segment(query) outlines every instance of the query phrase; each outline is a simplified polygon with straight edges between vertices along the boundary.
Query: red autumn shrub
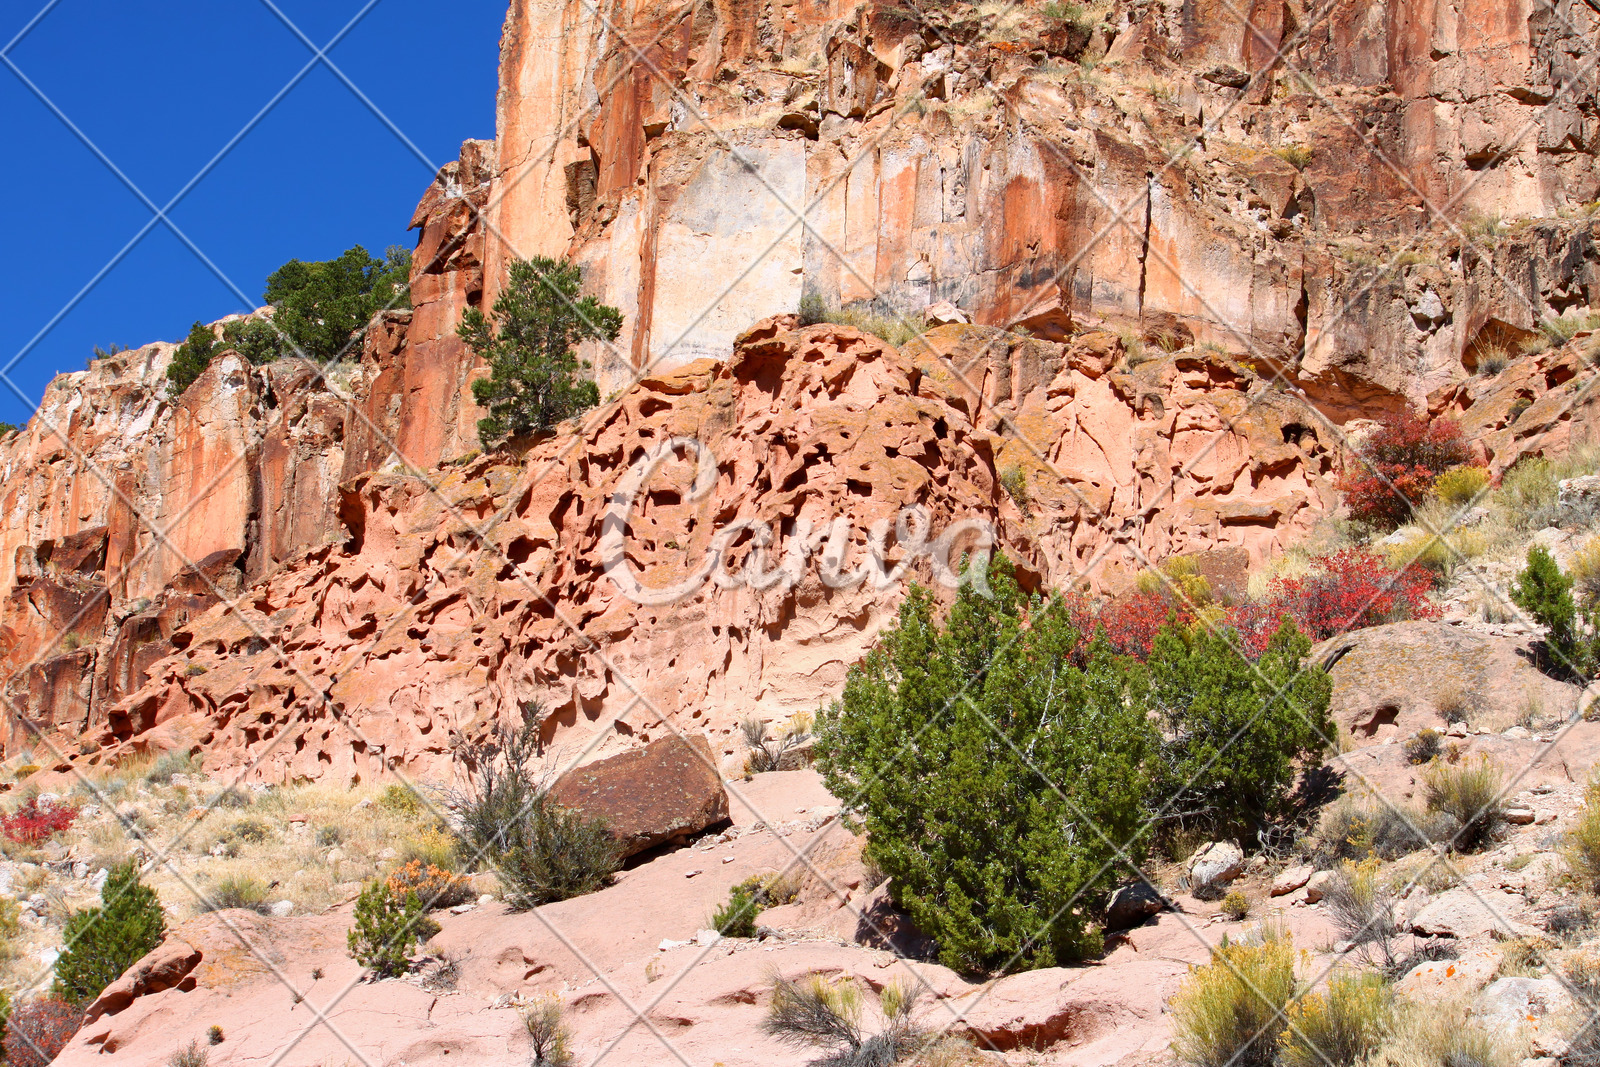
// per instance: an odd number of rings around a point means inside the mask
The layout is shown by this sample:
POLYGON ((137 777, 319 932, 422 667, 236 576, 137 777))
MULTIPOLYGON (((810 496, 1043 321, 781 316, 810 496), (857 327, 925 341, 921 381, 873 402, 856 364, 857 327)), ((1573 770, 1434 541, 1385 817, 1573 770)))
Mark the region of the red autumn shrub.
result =
POLYGON ((76 819, 79 810, 74 806, 65 804, 40 805, 37 797, 30 797, 14 814, 0 816, 0 829, 10 841, 28 844, 38 844, 58 832, 68 829, 76 819))
POLYGON ((1321 641, 1345 631, 1403 620, 1438 617, 1438 609, 1425 598, 1434 583, 1430 574, 1415 565, 1398 572, 1390 568, 1377 555, 1358 549, 1346 549, 1317 561, 1314 572, 1298 578, 1274 577, 1265 600, 1248 603, 1233 610, 1228 620, 1238 631, 1249 655, 1259 656, 1286 614, 1313 641, 1321 641))
POLYGON ((1103 629, 1108 642, 1115 652, 1142 660, 1149 657, 1156 635, 1173 618, 1181 625, 1193 623, 1194 613, 1184 601, 1163 590, 1156 592, 1137 592, 1098 603, 1093 602, 1083 595, 1069 596, 1066 601, 1072 623, 1079 636, 1079 642, 1074 652, 1074 661, 1081 665, 1098 628, 1103 629))
POLYGON ((6 1063, 11 1067, 46 1067, 66 1045, 79 1028, 84 1010, 57 998, 40 998, 23 1003, 14 1009, 8 1020, 3 1045, 6 1063))
POLYGON ((1458 425, 1450 419, 1429 420, 1406 411, 1384 416, 1374 434, 1359 448, 1360 456, 1349 456, 1338 486, 1345 495, 1352 519, 1387 527, 1398 526, 1409 518, 1412 506, 1424 501, 1439 474, 1468 462, 1469 447, 1458 425))

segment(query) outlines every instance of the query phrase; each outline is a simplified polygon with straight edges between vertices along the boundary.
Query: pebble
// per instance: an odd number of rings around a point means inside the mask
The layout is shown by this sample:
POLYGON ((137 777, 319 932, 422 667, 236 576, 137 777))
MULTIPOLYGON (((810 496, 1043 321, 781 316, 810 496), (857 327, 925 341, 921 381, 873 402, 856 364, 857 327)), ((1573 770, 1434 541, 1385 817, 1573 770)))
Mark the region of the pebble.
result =
POLYGON ((722 858, 722 863, 726 864, 730 863, 734 861, 735 857, 730 855, 722 858))
POLYGON ((476 903, 466 903, 454 906, 448 909, 453 914, 464 914, 473 910, 478 906, 476 903))
POLYGON ((692 878, 697 876, 703 872, 697 868, 689 871, 685 872, 685 878, 692 878))
POLYGON ((293 901, 285 899, 276 902, 271 905, 269 909, 270 914, 274 917, 285 918, 289 916, 293 913, 295 906, 293 901))
POLYGON ((1505 821, 1514 825, 1528 825, 1535 822, 1535 812, 1529 808, 1506 808, 1503 815, 1505 821))
POLYGON ((485 905, 493 902, 495 898, 492 894, 486 894, 479 895, 477 902, 480 905, 485 905))

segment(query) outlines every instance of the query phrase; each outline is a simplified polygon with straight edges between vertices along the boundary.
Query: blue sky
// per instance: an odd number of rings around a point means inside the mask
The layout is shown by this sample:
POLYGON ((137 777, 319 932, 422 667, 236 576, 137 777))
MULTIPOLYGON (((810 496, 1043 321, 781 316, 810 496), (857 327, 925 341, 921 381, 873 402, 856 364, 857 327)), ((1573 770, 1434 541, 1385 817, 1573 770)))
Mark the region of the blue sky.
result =
MULTIPOLYGON (((288 84, 314 55, 262 0, 60 0, 6 56, 157 206, 171 199, 288 84)), ((378 254, 390 244, 414 245, 405 228, 433 173, 327 68, 318 65, 169 213, 175 225, 254 303, 269 272, 290 258, 324 259, 358 243, 378 254)), ((0 257, 0 366, 10 363, 152 218, 152 213, 32 92, 10 67, 0 63, 0 135, 9 148, 0 183, 7 219, 7 250, 0 257)), ((506 0, 379 0, 327 57, 435 164, 454 159, 462 139, 493 136, 499 36, 506 0)), ((82 368, 93 347, 182 339, 190 324, 241 310, 239 299, 169 229, 159 223, 7 373, 18 393, 0 381, 0 421, 21 423, 54 373, 82 368)), ((320 49, 365 7, 367 0, 272 0, 320 49)), ((13 0, 0 15, 0 50, 46 5, 46 0, 13 0)))

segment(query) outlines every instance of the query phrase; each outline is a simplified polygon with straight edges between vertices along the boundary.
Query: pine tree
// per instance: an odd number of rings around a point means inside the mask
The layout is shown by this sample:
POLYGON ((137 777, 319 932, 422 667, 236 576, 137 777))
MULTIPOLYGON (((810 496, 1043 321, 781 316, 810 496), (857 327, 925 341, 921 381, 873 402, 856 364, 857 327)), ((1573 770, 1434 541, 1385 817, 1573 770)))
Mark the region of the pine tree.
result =
POLYGON ((55 966, 56 978, 54 996, 79 1005, 95 998, 133 964, 160 944, 165 932, 164 914, 155 891, 141 882, 138 866, 131 860, 115 867, 108 875, 101 894, 102 906, 77 911, 69 917, 62 935, 66 946, 55 966))
POLYGON ((171 391, 174 396, 181 395, 205 370, 213 358, 223 347, 216 337, 212 328, 197 320, 193 325, 187 339, 176 351, 167 371, 171 391))
POLYGON ((617 309, 601 304, 593 297, 579 297, 580 273, 576 264, 537 256, 531 260, 511 263, 509 282, 494 304, 492 320, 477 309, 467 309, 458 330, 459 337, 490 366, 491 377, 473 382, 473 396, 490 414, 479 422, 479 433, 486 445, 542 431, 599 401, 596 384, 580 375, 587 367, 573 351, 575 345, 589 339, 614 340, 620 332, 622 317, 617 309))
POLYGON ((392 247, 381 260, 357 245, 333 260, 312 262, 290 260, 268 277, 264 299, 275 308, 273 324, 299 353, 320 363, 359 356, 361 339, 373 315, 387 307, 409 307, 410 251, 392 247))
POLYGON ((1547 671, 1562 677, 1591 678, 1600 664, 1600 633, 1596 633, 1600 612, 1593 608, 1581 614, 1571 592, 1573 583, 1570 577, 1563 574, 1548 551, 1540 545, 1534 545, 1528 550, 1526 567, 1511 590, 1511 599, 1547 629, 1544 658, 1547 671))

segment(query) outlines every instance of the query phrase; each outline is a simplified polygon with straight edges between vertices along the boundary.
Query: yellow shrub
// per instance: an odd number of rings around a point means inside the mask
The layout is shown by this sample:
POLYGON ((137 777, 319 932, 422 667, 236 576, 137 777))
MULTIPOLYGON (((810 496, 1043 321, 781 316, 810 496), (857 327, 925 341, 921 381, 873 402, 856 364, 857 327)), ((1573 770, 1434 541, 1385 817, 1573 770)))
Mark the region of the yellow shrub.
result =
POLYGON ((1584 595, 1600 597, 1600 534, 1589 538, 1574 553, 1568 566, 1568 575, 1573 581, 1575 587, 1584 595))
POLYGON ((1337 975, 1331 979, 1327 993, 1312 993, 1289 1005, 1285 1013, 1286 1025, 1281 1036, 1281 1061, 1288 1067, 1348 1067, 1361 1061, 1377 1048, 1391 1029, 1394 1015, 1393 995, 1380 974, 1366 973, 1337 975))
POLYGON ((1459 507, 1472 503, 1489 484, 1488 471, 1480 467, 1467 466, 1454 468, 1443 472, 1436 477, 1433 487, 1433 494, 1443 502, 1459 507))
POLYGON ((1563 851, 1571 875, 1586 891, 1600 890, 1600 780, 1592 780, 1583 807, 1568 833, 1565 847, 1563 851))
POLYGON ((1198 1067, 1269 1067, 1273 1064, 1283 1011, 1294 993, 1294 952, 1289 936, 1269 933, 1261 944, 1223 943, 1213 950, 1211 963, 1192 969, 1170 1004, 1176 1033, 1174 1046, 1181 1059, 1198 1067))

